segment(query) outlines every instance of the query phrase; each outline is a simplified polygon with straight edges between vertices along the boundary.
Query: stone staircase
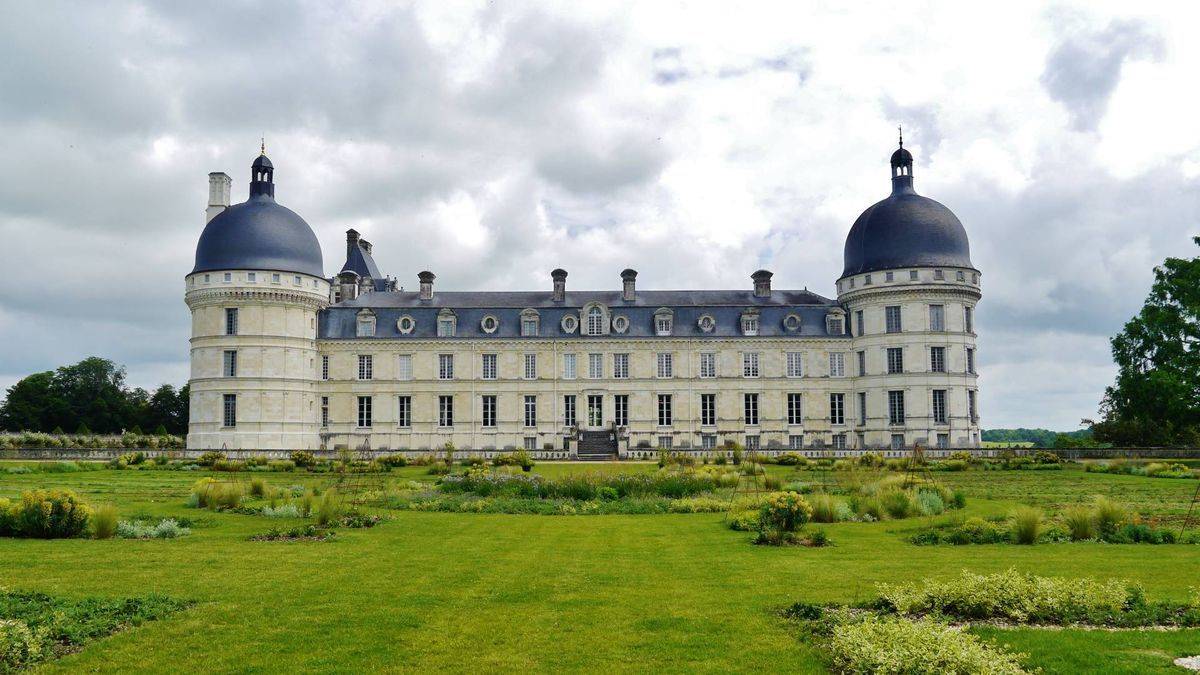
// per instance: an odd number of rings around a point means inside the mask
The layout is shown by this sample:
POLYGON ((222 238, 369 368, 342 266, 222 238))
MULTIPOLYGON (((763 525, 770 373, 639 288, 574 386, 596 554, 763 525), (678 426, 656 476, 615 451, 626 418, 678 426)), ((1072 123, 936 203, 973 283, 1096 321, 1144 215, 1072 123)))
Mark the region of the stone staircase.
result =
POLYGON ((610 461, 616 459, 618 449, 615 432, 611 431, 581 431, 578 442, 577 459, 585 461, 610 461))

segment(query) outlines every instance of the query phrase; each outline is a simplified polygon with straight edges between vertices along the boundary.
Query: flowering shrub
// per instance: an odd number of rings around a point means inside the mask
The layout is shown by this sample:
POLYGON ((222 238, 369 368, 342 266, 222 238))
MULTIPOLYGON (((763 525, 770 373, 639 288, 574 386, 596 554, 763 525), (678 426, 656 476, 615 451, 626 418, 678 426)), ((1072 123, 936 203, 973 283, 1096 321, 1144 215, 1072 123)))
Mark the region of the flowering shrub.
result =
POLYGON ((1019 664, 1024 655, 1006 653, 965 632, 930 619, 908 620, 899 618, 869 616, 856 621, 846 621, 834 627, 827 643, 834 671, 854 673, 986 673, 994 675, 1004 675, 1026 673, 1019 664))
POLYGON ((811 505, 799 494, 792 492, 779 492, 769 495, 766 502, 760 509, 760 523, 762 527, 782 532, 795 532, 809 521, 813 511, 811 505))
POLYGON ((175 519, 167 518, 154 525, 140 521, 120 521, 117 526, 117 535, 122 538, 131 539, 173 539, 191 534, 190 528, 182 527, 175 519))
POLYGON ((41 660, 48 654, 49 646, 48 641, 43 631, 31 629, 24 621, 13 619, 0 619, 0 672, 10 672, 25 668, 41 660))
POLYGON ((79 500, 75 494, 69 491, 52 491, 34 490, 23 493, 20 502, 11 502, 0 498, 0 536, 7 536, 50 539, 81 536, 86 532, 91 514, 90 508, 79 500))
POLYGON ((314 466, 317 462, 315 456, 312 452, 304 451, 293 451, 290 455, 290 460, 294 463, 296 467, 306 468, 314 466))

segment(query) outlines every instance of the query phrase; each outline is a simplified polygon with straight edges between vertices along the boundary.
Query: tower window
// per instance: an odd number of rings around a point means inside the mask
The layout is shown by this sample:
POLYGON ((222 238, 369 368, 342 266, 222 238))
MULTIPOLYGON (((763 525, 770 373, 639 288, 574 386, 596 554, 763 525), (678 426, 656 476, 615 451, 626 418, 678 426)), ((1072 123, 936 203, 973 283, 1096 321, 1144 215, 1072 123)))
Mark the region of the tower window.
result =
POLYGON ((223 354, 223 368, 225 377, 237 377, 237 350, 226 350, 223 354))
POLYGON ((321 427, 325 428, 329 426, 329 397, 322 395, 321 400, 320 416, 321 427))
POLYGON ((893 348, 887 348, 887 369, 889 374, 896 374, 903 373, 903 352, 902 348, 897 347, 893 348))
POLYGON ((237 413, 237 403, 235 394, 223 394, 223 426, 229 428, 236 427, 237 413))
POLYGON ((330 359, 329 355, 321 355, 321 380, 329 380, 329 365, 330 359))
POLYGON ((904 391, 888 391, 889 421, 890 425, 903 425, 905 422, 905 414, 904 391))
POLYGON ((930 348, 930 371, 935 372, 942 373, 946 372, 945 353, 945 347, 941 346, 934 346, 930 348))
POLYGON ((898 333, 902 331, 901 316, 901 306, 886 306, 885 311, 886 333, 898 333))
POLYGON ((936 389, 932 391, 932 414, 934 423, 941 424, 946 424, 948 421, 946 405, 946 390, 942 389, 936 389))
POLYGON ((225 335, 237 335, 238 333, 239 321, 238 308, 225 308, 225 335))
POLYGON ((944 309, 944 305, 929 305, 929 317, 930 331, 940 332, 945 330, 944 309))
POLYGON ((909 279, 912 281, 917 281, 919 278, 919 274, 917 270, 910 270, 909 275, 909 279))

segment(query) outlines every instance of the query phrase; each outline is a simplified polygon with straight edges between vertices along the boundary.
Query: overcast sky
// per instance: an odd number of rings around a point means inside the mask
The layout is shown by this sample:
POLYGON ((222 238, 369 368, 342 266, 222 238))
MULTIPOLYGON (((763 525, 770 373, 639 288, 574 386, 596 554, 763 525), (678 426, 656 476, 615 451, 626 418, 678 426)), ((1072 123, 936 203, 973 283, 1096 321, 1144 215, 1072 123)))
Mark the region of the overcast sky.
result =
POLYGON ((1184 16, 1184 4, 834 3, 823 8, 800 3, 430 3, 407 6, 269 2, 4 3, 0 25, 0 361, 0 387, 28 374, 99 354, 126 365, 133 385, 184 384, 188 375, 189 318, 182 291, 204 221, 208 171, 230 173, 235 203, 246 197, 249 168, 263 134, 276 169, 277 199, 305 217, 320 237, 329 275, 340 269, 349 226, 373 242, 380 267, 411 288, 420 269, 432 269, 442 289, 548 289, 553 267, 568 269, 570 289, 617 289, 621 268, 636 268, 641 288, 749 288, 752 270, 771 268, 776 288, 804 288, 833 297, 847 229, 862 210, 887 194, 897 123, 915 157, 915 188, 949 206, 965 224, 985 291, 977 315, 983 425, 1071 428, 1095 410, 1114 373, 1107 340, 1139 307, 1163 257, 1196 255, 1200 160, 1197 16, 1184 16))

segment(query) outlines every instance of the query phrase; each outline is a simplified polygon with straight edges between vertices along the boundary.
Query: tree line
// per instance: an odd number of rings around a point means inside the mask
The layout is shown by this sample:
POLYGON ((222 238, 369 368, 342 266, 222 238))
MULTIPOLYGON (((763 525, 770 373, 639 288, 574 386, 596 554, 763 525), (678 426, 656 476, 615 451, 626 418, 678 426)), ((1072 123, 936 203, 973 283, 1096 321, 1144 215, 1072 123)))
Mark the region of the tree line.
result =
POLYGON ((177 389, 169 384, 163 384, 152 392, 139 387, 131 388, 125 384, 125 368, 101 357, 89 357, 75 364, 29 375, 8 388, 6 400, 0 406, 0 431, 34 431, 51 433, 112 434, 127 432, 170 434, 186 434, 188 424, 189 390, 187 385, 177 389))

